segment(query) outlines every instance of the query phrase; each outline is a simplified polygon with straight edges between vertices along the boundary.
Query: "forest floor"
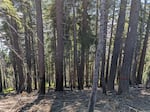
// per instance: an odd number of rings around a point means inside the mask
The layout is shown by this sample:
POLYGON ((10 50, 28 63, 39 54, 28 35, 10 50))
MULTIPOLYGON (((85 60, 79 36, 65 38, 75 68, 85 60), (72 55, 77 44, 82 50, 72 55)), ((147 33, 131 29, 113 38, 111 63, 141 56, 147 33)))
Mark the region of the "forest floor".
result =
MULTIPOLYGON (((90 95, 91 91, 91 89, 86 89, 81 91, 75 90, 73 91, 67 90, 63 92, 55 92, 53 89, 48 92, 43 96, 38 96, 37 92, 35 91, 28 95, 25 91, 21 94, 17 95, 12 93, 7 95, 0 95, 0 112, 87 112, 87 108, 90 95)), ((109 95, 103 95, 100 89, 98 89, 97 96, 97 101, 95 107, 95 112, 150 112, 150 90, 146 90, 143 88, 130 88, 130 94, 128 95, 117 95, 113 94, 109 95)))

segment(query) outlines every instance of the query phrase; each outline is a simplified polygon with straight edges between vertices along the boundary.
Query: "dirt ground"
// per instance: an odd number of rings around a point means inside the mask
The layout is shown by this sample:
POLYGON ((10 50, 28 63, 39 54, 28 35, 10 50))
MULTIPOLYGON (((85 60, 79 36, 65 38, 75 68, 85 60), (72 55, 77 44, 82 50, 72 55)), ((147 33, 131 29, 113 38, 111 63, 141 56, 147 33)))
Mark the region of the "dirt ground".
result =
MULTIPOLYGON (((55 92, 54 90, 50 90, 45 96, 38 96, 37 92, 35 92, 35 91, 30 94, 28 94, 24 92, 23 93, 19 95, 13 94, 4 95, 0 95, 0 112, 87 112, 88 103, 90 95, 91 90, 90 89, 86 89, 81 91, 75 90, 73 91, 67 90, 63 92, 55 92)), ((128 95, 117 95, 113 94, 109 95, 103 95, 100 89, 98 89, 97 96, 97 101, 95 107, 95 112, 150 112, 150 90, 145 90, 141 88, 130 88, 130 94, 128 95)))

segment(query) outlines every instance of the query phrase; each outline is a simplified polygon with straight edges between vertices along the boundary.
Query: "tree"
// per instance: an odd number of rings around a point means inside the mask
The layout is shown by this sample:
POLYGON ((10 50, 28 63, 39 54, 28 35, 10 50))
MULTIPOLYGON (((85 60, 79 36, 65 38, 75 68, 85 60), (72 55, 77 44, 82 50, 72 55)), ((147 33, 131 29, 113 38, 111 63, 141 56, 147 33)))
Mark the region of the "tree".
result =
POLYGON ((56 69, 56 91, 63 91, 63 57, 64 49, 63 34, 63 0, 56 0, 56 22, 57 36, 57 40, 56 55, 56 65, 55 63, 56 69))
POLYGON ((80 35, 81 45, 81 49, 80 53, 81 51, 81 55, 80 62, 78 64, 78 88, 79 90, 83 89, 84 81, 84 74, 85 66, 84 68, 85 58, 85 52, 86 44, 85 46, 86 42, 85 44, 87 37, 87 30, 88 22, 87 20, 88 16, 87 18, 88 14, 87 10, 88 6, 88 0, 83 0, 82 2, 82 6, 83 10, 82 15, 81 25, 80 28, 81 26, 80 30, 80 34, 79 37, 80 35))
POLYGON ((106 84, 105 79, 105 71, 106 67, 105 69, 106 54, 106 48, 107 34, 107 26, 108 20, 109 6, 110 8, 109 2, 110 1, 106 0, 106 4, 105 7, 106 5, 105 10, 105 17, 104 30, 104 35, 105 33, 104 38, 104 43, 103 52, 102 59, 101 72, 101 78, 100 76, 101 81, 100 79, 101 82, 100 82, 103 89, 103 93, 106 94, 106 89, 105 84, 106 86, 105 82, 106 84))
POLYGON ((92 90, 89 102, 88 108, 88 112, 94 112, 94 108, 96 100, 97 89, 98 81, 98 76, 100 64, 100 58, 102 57, 104 44, 105 30, 104 32, 105 28, 104 24, 105 22, 105 12, 106 14, 105 10, 106 6, 106 2, 105 0, 101 0, 100 13, 101 13, 100 20, 100 32, 98 44, 96 52, 95 62, 95 66, 93 76, 93 83, 92 90))
POLYGON ((137 34, 138 19, 139 15, 140 0, 134 1, 136 0, 132 0, 131 5, 131 9, 130 13, 129 24, 127 36, 125 44, 124 53, 123 63, 122 66, 119 78, 119 87, 118 92, 119 94, 124 93, 128 93, 129 89, 129 77, 131 72, 131 68, 133 56, 134 51, 135 47, 135 43, 138 35, 137 34))
POLYGON ((39 77, 39 82, 40 80, 39 85, 39 93, 41 94, 45 94, 45 72, 44 57, 44 43, 43 28, 43 24, 42 13, 41 4, 41 0, 35 0, 36 10, 36 14, 37 30, 38 46, 38 61, 39 77))
POLYGON ((124 29, 125 20, 126 8, 127 0, 121 0, 120 9, 119 15, 118 19, 116 32, 113 51, 112 56, 110 71, 110 74, 108 80, 108 90, 113 91, 114 89, 114 83, 116 74, 118 59, 121 49, 121 45, 122 37, 124 29))
POLYGON ((0 94, 3 90, 2 83, 2 78, 1 69, 0 71, 0 94))
POLYGON ((142 77, 144 65, 144 62, 146 54, 148 40, 150 27, 150 11, 149 13, 149 17, 148 18, 146 32, 143 44, 142 53, 141 52, 140 62, 138 70, 137 81, 138 84, 141 84, 142 82, 142 77))
POLYGON ((29 29, 28 26, 31 26, 27 18, 27 15, 28 13, 30 18, 30 10, 29 12, 30 8, 30 5, 29 7, 28 3, 25 3, 23 4, 22 5, 22 9, 23 11, 21 12, 24 12, 23 17, 24 28, 25 42, 25 52, 26 54, 25 58, 26 56, 27 70, 27 74, 26 72, 27 78, 27 91, 29 94, 32 90, 32 85, 31 70, 31 66, 32 68, 31 63, 31 58, 32 60, 31 55, 31 38, 30 34, 31 34, 29 29), (27 7, 24 7, 24 5, 25 4, 25 6, 27 7))
POLYGON ((108 83, 108 77, 110 65, 110 59, 111 49, 113 37, 114 24, 115 16, 115 8, 116 8, 115 4, 115 0, 114 0, 113 5, 113 11, 112 18, 111 27, 111 31, 109 43, 108 53, 106 65, 106 76, 105 80, 106 78, 106 83, 108 83))
POLYGON ((11 44, 13 48, 14 49, 11 49, 13 53, 15 62, 14 64, 16 64, 14 68, 16 69, 16 73, 15 74, 17 75, 16 78, 18 77, 18 81, 19 81, 17 92, 20 93, 23 91, 24 91, 25 88, 24 83, 25 82, 23 70, 23 61, 21 49, 19 45, 19 36, 17 32, 18 30, 18 25, 16 21, 12 18, 10 20, 11 26, 9 26, 9 30, 10 34, 9 32, 11 44))
POLYGON ((73 80, 73 85, 75 88, 75 83, 77 72, 77 35, 76 22, 76 12, 75 8, 76 10, 75 6, 75 2, 76 4, 75 0, 73 0, 73 32, 74 46, 74 79, 72 79, 72 77, 72 75, 70 79, 71 79, 71 84, 72 86, 72 81, 73 80))
MULTIPOLYGON (((146 18, 146 10, 147 0, 143 0, 145 1, 144 6, 145 7, 142 7, 143 3, 140 4, 140 10, 141 8, 140 12, 139 23, 140 21, 139 32, 140 32, 136 43, 136 47, 135 49, 133 61, 132 72, 130 77, 131 85, 134 85, 138 83, 136 79, 137 79, 136 76, 140 77, 139 76, 138 72, 139 68, 138 70, 139 65, 141 66, 139 62, 141 55, 141 49, 143 41, 145 31, 144 33, 144 25, 146 21, 145 22, 146 18)), ((142 78, 140 75, 141 79, 142 79, 142 78)))

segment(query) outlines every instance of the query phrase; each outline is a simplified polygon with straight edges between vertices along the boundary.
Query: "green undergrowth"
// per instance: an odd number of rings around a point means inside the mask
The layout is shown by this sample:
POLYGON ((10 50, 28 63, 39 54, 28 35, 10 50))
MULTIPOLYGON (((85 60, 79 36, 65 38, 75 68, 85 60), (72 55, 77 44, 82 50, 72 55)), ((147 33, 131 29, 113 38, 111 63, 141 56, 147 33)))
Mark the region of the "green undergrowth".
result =
POLYGON ((53 83, 50 84, 50 87, 49 87, 49 83, 47 81, 45 84, 46 89, 47 88, 51 88, 55 88, 55 84, 53 83))
POLYGON ((14 91, 14 88, 10 87, 8 88, 3 90, 4 95, 5 94, 10 93, 14 91))

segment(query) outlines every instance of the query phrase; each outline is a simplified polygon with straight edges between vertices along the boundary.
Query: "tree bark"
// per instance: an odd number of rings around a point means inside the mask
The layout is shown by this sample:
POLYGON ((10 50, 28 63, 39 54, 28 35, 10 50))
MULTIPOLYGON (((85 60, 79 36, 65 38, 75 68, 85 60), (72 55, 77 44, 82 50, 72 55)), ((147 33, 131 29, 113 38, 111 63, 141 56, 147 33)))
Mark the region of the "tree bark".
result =
MULTIPOLYGON (((75 88, 76 85, 76 77, 77 77, 77 29, 76 29, 76 10, 75 10, 75 3, 76 3, 76 0, 73 0, 73 39, 74 39, 74 73, 73 73, 73 77, 75 77, 73 78, 73 87, 75 88)), ((72 79, 71 79, 71 84, 72 84, 72 79)), ((71 74, 72 75, 72 74, 71 74)), ((72 76, 71 76, 72 77, 72 76)), ((72 87, 72 86, 71 86, 72 87)))
POLYGON ((17 28, 18 30, 17 25, 17 24, 12 18, 11 21, 10 20, 12 26, 14 26, 10 28, 11 35, 12 41, 13 50, 12 48, 13 51, 12 51, 14 54, 15 59, 16 63, 15 61, 16 65, 16 68, 18 76, 19 82, 18 87, 18 91, 16 92, 21 93, 23 91, 24 91, 25 88, 24 83, 25 81, 23 71, 23 62, 22 53, 19 46, 19 37, 17 33, 17 28))
POLYGON ((142 2, 140 5, 140 10, 141 8, 140 12, 140 16, 144 18, 140 19, 140 23, 139 30, 140 33, 136 43, 136 47, 133 60, 133 67, 131 77, 130 75, 131 85, 135 86, 133 85, 137 84, 136 76, 138 75, 139 59, 140 61, 141 53, 141 49, 144 36, 143 33, 144 35, 144 28, 145 20, 145 16, 146 8, 147 0, 145 0, 144 7, 143 9, 142 6, 142 2))
POLYGON ((137 79, 137 83, 140 84, 142 83, 142 77, 144 66, 144 62, 146 54, 148 40, 150 27, 150 11, 149 13, 149 17, 148 18, 146 32, 143 45, 142 51, 140 59, 140 64, 139 65, 137 79))
POLYGON ((63 91, 63 59, 64 49, 63 34, 63 0, 56 0, 56 22, 57 36, 57 40, 56 55, 56 91, 63 91))
POLYGON ((89 52, 87 50, 86 55, 86 87, 89 87, 89 52))
POLYGON ((0 71, 0 94, 3 90, 2 84, 2 80, 1 69, 0 71))
POLYGON ((121 0, 120 9, 118 21, 117 25, 116 36, 115 38, 113 51, 112 56, 110 71, 110 74, 108 80, 108 90, 113 91, 114 89, 114 82, 115 80, 117 67, 118 59, 121 49, 121 42, 124 29, 125 19, 126 8, 127 0, 121 0))
POLYGON ((44 43, 43 28, 43 24, 42 13, 41 4, 41 0, 35 0, 36 8, 36 15, 37 29, 38 45, 38 61, 39 77, 40 78, 39 81, 40 81, 39 84, 39 93, 41 94, 45 94, 45 72, 44 57, 44 43))
POLYGON ((101 0, 101 5, 100 10, 101 14, 100 19, 100 32, 98 44, 96 52, 95 65, 94 71, 93 74, 93 83, 91 95, 89 101, 88 108, 88 112, 94 112, 94 109, 96 101, 97 88, 98 82, 98 76, 100 64, 100 58, 102 57, 104 44, 105 30, 104 32, 105 26, 104 27, 105 23, 104 25, 105 21, 105 8, 106 2, 105 0, 101 0))
MULTIPOLYGON (((30 32, 28 28, 27 29, 28 21, 26 21, 27 18, 25 14, 27 13, 25 12, 23 13, 25 13, 23 17, 24 21, 24 25, 25 39, 25 50, 26 56, 27 70, 27 91, 29 94, 32 90, 32 86, 31 71, 31 48, 30 37, 29 33, 30 35, 29 31, 30 32)), ((29 10, 28 13, 30 13, 29 10)), ((25 10, 27 10, 26 8, 25 10)))
POLYGON ((113 13, 111 27, 111 33, 109 42, 108 55, 106 65, 106 78, 105 79, 107 84, 108 82, 108 76, 110 68, 110 58, 111 54, 110 56, 111 52, 111 49, 113 37, 114 21, 115 15, 115 6, 116 8, 115 4, 115 0, 114 0, 113 7, 113 13))
POLYGON ((105 79, 105 72, 106 66, 105 68, 106 63, 105 65, 106 59, 106 47, 107 33, 107 28, 108 18, 109 6, 109 2, 110 1, 106 0, 106 4, 105 7, 106 5, 105 10, 105 17, 104 30, 104 35, 105 33, 104 38, 104 43, 103 52, 102 59, 102 63, 101 67, 102 65, 101 70, 101 75, 100 79, 102 79, 100 81, 103 91, 104 94, 106 94, 106 86, 105 82, 106 84, 105 79))
POLYGON ((135 43, 137 38, 137 28, 138 24, 139 12, 140 0, 134 1, 136 0, 132 0, 131 4, 131 8, 129 22, 128 32, 125 44, 124 55, 123 62, 120 75, 119 80, 119 87, 118 92, 119 94, 124 93, 128 93, 129 91, 129 77, 131 72, 131 68, 133 56, 134 51, 135 47, 135 43))

